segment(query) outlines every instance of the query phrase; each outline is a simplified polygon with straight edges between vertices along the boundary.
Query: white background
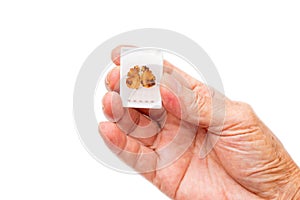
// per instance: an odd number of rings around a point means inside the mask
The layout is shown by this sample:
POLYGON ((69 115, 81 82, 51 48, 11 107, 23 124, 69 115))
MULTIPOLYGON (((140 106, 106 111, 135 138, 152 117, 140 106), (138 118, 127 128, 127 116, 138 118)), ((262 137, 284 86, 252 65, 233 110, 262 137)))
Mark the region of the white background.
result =
POLYGON ((300 100, 299 89, 300 17, 299 6, 296 1, 250 1, 246 3, 239 1, 184 1, 184 5, 173 1, 111 1, 51 1, 47 3, 40 1, 1 1, 0 6, 0 139, 0 199, 168 199, 140 176, 118 173, 101 165, 90 156, 81 144, 76 132, 72 114, 72 95, 77 73, 87 56, 100 44, 107 39, 119 33, 133 29, 149 27, 170 29, 182 33, 200 44, 213 60, 222 78, 227 96, 233 99, 245 101, 251 104, 261 118, 281 140, 296 162, 300 164, 299 141, 300 137, 299 124, 300 100))

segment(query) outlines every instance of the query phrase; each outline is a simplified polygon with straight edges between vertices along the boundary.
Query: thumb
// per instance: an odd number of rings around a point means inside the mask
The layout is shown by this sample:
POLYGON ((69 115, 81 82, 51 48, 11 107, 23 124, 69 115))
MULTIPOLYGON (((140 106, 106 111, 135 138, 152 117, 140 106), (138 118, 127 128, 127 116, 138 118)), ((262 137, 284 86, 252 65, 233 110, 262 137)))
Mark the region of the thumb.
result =
POLYGON ((176 79, 170 74, 164 73, 161 82, 161 93, 163 104, 166 110, 174 115, 178 118, 198 126, 202 128, 208 129, 212 125, 216 126, 223 123, 223 121, 225 114, 225 97, 220 93, 200 82, 192 88, 188 88, 184 86, 181 82, 176 79))
POLYGON ((164 74, 162 78, 160 90, 163 103, 164 106, 167 111, 175 116, 180 119, 204 129, 209 133, 213 134, 207 134, 202 145, 200 149, 199 156, 201 158, 205 158, 215 145, 218 139, 222 132, 225 116, 225 103, 226 99, 224 95, 200 82, 199 82, 194 86, 196 87, 188 88, 182 85, 182 80, 179 81, 169 74, 164 74))

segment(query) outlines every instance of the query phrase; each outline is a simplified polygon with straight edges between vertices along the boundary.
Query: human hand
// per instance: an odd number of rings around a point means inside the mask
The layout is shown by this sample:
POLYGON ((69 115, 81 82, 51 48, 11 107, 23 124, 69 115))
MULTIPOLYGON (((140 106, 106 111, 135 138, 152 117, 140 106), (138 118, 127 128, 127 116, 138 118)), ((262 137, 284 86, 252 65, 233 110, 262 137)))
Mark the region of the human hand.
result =
MULTIPOLYGON (((127 164, 139 172, 168 196, 174 199, 294 199, 300 198, 300 170, 288 154, 280 142, 266 126, 259 119, 249 105, 244 103, 233 101, 227 98, 181 71, 164 60, 164 72, 161 90, 163 109, 157 110, 123 108, 119 94, 119 67, 115 68, 108 74, 106 84, 109 91, 103 98, 103 110, 110 122, 100 122, 99 127, 99 132, 110 149, 127 164), (212 99, 225 103, 225 111, 226 115, 224 119, 220 119, 221 134, 212 132, 209 128, 213 112, 212 99), (205 137, 218 139, 214 147, 205 158, 199 158, 199 153, 207 141, 205 137), (187 148, 181 156, 177 159, 179 151, 183 149, 187 148), (164 150, 165 146, 172 143, 168 150, 164 150), (170 160, 176 160, 168 165, 170 160)), ((112 51, 112 59, 118 67, 119 63, 120 46, 112 51)))

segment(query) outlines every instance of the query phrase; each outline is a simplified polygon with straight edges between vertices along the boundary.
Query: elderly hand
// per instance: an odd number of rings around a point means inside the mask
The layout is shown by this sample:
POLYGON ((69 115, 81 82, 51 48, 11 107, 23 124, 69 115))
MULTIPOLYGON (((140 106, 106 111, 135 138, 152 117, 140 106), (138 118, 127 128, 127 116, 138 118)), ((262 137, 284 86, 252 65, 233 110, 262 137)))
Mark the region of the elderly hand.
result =
POLYGON ((103 99, 103 110, 109 121, 99 123, 99 131, 105 142, 117 156, 130 166, 139 172, 146 178, 172 199, 282 199, 300 199, 300 171, 280 142, 268 128, 255 114, 251 107, 247 104, 230 100, 222 95, 186 74, 168 62, 164 61, 164 72, 161 90, 163 108, 158 110, 123 108, 119 94, 119 82, 120 78, 119 61, 120 46, 112 51, 112 59, 117 66, 107 75, 106 82, 108 90, 103 99), (212 98, 218 103, 218 99, 225 104, 225 116, 219 120, 221 129, 218 134, 209 129, 213 113, 212 98), (215 142, 212 150, 205 152, 202 147, 209 146, 210 139, 215 142), (202 159, 201 152, 208 155, 202 159), (184 150, 183 154, 179 153, 184 150), (170 144, 167 148, 163 148, 170 144))

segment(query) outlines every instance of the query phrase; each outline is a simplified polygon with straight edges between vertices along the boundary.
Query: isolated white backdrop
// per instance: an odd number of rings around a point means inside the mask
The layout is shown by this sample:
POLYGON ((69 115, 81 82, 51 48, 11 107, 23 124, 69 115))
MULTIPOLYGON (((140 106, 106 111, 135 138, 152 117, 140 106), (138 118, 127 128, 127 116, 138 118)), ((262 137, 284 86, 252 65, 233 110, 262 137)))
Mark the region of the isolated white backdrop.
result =
POLYGON ((297 1, 252 1, 247 3, 239 1, 184 1, 185 4, 172 1, 120 1, 113 0, 109 1, 57 1, 46 2, 38 1, 0 1, 0 153, 0 199, 168 199, 153 186, 139 176, 118 173, 101 165, 90 156, 81 144, 76 132, 72 114, 72 97, 75 80, 81 66, 88 55, 100 44, 107 39, 119 33, 133 29, 149 27, 170 29, 186 35, 195 41, 209 54, 221 75, 227 96, 232 99, 245 101, 252 105, 258 115, 273 131, 282 142, 296 162, 300 165, 299 128, 300 99, 299 90, 300 81, 299 77, 300 29, 300 6, 297 1))

